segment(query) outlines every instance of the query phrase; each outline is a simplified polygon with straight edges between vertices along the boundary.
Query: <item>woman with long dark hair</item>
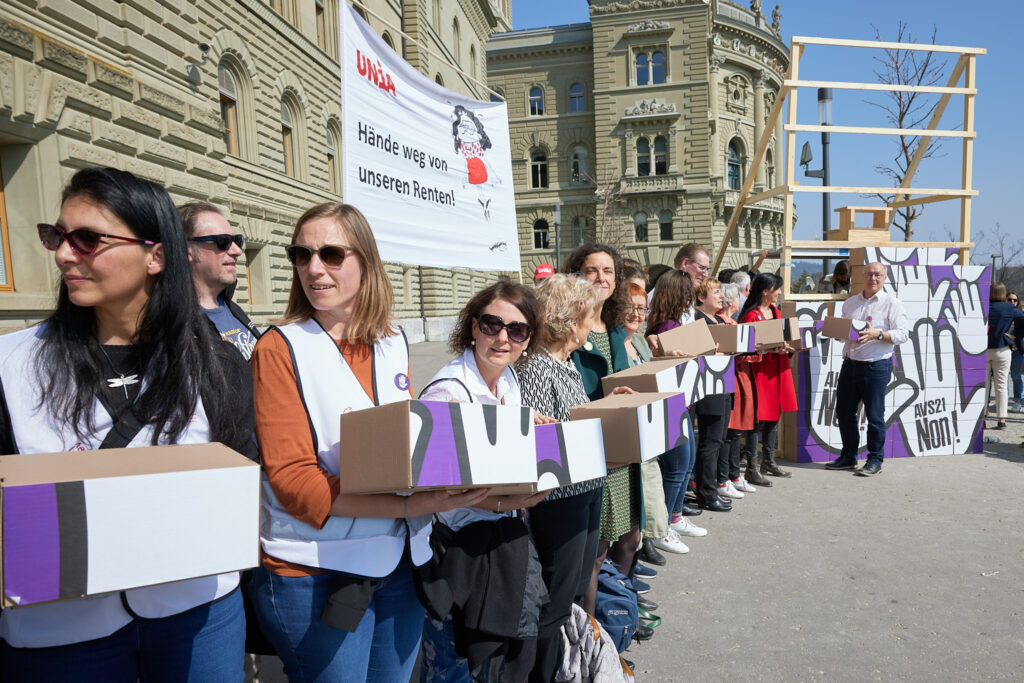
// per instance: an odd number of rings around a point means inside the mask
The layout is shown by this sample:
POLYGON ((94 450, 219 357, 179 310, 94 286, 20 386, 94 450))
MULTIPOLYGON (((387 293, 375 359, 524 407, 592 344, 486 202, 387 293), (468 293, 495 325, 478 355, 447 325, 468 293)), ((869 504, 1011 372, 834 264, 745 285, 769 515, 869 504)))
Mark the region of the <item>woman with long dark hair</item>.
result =
MULTIPOLYGON (((778 467, 773 458, 777 440, 778 422, 782 413, 797 410, 796 394, 790 367, 790 347, 786 343, 777 351, 768 351, 737 357, 737 372, 742 371, 748 373, 749 382, 737 382, 737 392, 743 391, 739 387, 750 385, 753 389, 753 425, 749 426, 752 432, 745 441, 744 448, 749 467, 756 467, 758 440, 761 444, 760 474, 778 477, 791 477, 790 473, 778 467)), ((782 289, 783 281, 778 275, 761 273, 752 280, 750 293, 739 313, 740 323, 748 323, 781 318, 781 312, 776 304, 782 289)), ((740 396, 739 401, 750 400, 740 396)))
POLYGON ((414 591, 413 568, 430 560, 429 537, 433 513, 477 504, 489 490, 419 492, 406 496, 387 494, 364 495, 340 494, 341 413, 411 399, 408 344, 392 318, 393 292, 371 230, 364 216, 355 207, 338 202, 313 206, 299 218, 286 253, 293 266, 293 281, 284 319, 260 338, 252 355, 256 431, 264 470, 261 540, 264 557, 249 587, 262 629, 283 660, 285 672, 291 681, 409 681, 419 649, 425 612, 414 591))
MULTIPOLYGON (((251 375, 242 357, 229 343, 219 340, 198 305, 190 273, 185 237, 172 200, 162 188, 122 170, 93 168, 77 171, 63 191, 60 214, 55 223, 37 225, 42 245, 53 252, 61 276, 56 309, 41 325, 0 337, 0 453, 35 453, 219 441, 255 459, 252 431, 251 375)), ((110 594, 4 610, 0 619, 0 672, 10 681, 106 681, 123 680, 242 681, 245 625, 237 572, 110 594)))

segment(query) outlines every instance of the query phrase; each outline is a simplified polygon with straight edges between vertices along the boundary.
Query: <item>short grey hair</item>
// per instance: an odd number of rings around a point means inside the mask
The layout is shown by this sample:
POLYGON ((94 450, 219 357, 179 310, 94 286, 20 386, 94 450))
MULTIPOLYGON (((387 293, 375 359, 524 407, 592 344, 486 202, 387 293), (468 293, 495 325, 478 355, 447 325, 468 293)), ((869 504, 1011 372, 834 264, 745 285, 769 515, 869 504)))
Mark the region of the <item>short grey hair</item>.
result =
POLYGON ((721 288, 723 299, 723 306, 727 306, 734 300, 738 300, 740 289, 741 289, 739 285, 734 283, 723 284, 721 288))
POLYGON ((544 279, 536 289, 536 295, 540 305, 540 342, 545 345, 556 346, 565 342, 570 337, 572 325, 580 322, 589 312, 594 311, 601 302, 597 289, 588 281, 575 275, 568 275, 559 273, 544 279))
POLYGON ((750 286, 751 280, 750 275, 744 271, 738 271, 731 277, 731 283, 738 285, 738 290, 743 290, 750 286))

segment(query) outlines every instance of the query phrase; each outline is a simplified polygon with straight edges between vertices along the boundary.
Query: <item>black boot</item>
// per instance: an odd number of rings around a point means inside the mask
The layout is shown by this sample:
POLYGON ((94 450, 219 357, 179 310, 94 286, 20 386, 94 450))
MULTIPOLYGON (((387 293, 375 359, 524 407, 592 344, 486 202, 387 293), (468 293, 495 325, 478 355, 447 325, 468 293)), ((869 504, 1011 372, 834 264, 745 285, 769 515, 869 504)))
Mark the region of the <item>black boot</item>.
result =
POLYGON ((766 452, 762 454, 761 473, 776 477, 785 478, 789 478, 793 475, 790 472, 783 470, 777 466, 771 454, 766 452))
POLYGON ((640 560, 648 564, 659 566, 664 566, 666 563, 666 558, 651 544, 650 539, 644 538, 638 556, 640 560))
POLYGON ((753 454, 748 457, 745 476, 746 481, 752 485, 756 486, 771 487, 773 483, 764 476, 763 476, 758 466, 759 457, 755 454, 753 454))

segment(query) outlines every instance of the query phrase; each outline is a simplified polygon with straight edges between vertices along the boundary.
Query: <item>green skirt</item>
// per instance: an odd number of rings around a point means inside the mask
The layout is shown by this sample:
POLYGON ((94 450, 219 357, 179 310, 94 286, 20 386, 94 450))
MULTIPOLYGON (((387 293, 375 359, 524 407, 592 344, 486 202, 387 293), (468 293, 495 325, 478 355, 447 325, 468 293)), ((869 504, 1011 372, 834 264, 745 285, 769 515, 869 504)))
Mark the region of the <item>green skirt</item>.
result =
POLYGON ((640 471, 638 465, 628 465, 609 471, 605 479, 602 503, 600 531, 600 539, 612 543, 635 527, 639 526, 640 520, 641 492, 640 471))

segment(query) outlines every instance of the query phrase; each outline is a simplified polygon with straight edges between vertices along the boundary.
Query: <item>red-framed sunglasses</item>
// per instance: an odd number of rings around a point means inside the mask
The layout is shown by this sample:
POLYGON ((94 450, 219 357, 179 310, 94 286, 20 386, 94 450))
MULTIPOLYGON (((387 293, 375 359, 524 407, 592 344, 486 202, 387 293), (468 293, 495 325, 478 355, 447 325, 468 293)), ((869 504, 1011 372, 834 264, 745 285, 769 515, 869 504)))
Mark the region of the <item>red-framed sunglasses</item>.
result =
POLYGON ((93 254, 103 238, 114 239, 148 246, 152 246, 157 243, 149 240, 100 233, 87 228, 82 228, 72 231, 68 231, 56 225, 40 223, 37 227, 39 238, 45 249, 55 252, 65 240, 66 240, 73 251, 80 255, 85 256, 93 254))

